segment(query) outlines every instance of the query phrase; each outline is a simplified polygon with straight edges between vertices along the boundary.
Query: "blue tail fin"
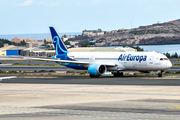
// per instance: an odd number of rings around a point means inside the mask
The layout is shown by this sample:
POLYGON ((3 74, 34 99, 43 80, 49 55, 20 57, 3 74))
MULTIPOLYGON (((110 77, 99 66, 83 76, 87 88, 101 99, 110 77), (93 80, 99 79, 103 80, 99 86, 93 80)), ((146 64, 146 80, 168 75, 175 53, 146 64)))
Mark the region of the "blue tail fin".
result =
POLYGON ((50 29, 53 41, 56 53, 56 55, 67 53, 68 53, 68 49, 67 51, 66 47, 63 42, 58 35, 56 31, 53 27, 49 27, 50 29))

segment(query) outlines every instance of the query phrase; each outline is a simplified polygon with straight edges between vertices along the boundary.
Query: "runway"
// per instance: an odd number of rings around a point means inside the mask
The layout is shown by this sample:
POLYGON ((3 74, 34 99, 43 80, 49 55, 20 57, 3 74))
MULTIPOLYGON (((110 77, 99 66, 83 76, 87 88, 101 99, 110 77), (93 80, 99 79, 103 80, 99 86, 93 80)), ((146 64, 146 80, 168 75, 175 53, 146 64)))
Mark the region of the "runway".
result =
MULTIPOLYGON (((39 120, 60 119, 67 120, 71 119, 76 120, 110 120, 114 119, 127 120, 180 120, 180 76, 164 76, 161 78, 154 76, 127 76, 119 78, 115 78, 111 76, 106 76, 99 78, 90 78, 87 76, 23 76, 19 75, 16 79, 9 79, 1 81, 0 92, 0 116, 1 120, 27 119, 28 120, 39 120)), ((6 76, 0 76, 1 78, 6 76)))
POLYGON ((139 85, 158 86, 180 86, 180 76, 163 76, 163 78, 160 78, 156 76, 127 76, 115 78, 112 76, 105 76, 98 78, 91 78, 88 76, 17 76, 17 78, 15 79, 10 79, 4 80, 0 83, 18 83, 41 84, 78 84, 97 85, 139 85))

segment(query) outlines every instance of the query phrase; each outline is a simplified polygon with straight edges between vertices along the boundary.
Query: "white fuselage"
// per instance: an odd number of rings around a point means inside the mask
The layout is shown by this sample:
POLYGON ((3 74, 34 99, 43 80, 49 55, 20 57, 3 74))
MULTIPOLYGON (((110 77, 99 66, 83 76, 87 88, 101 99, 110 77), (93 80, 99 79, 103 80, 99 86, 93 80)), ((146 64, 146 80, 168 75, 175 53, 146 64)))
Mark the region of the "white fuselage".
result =
MULTIPOLYGON (((146 71, 151 71, 166 70, 172 67, 172 65, 165 55, 159 53, 153 52, 69 52, 71 53, 67 53, 68 57, 71 59, 79 61, 90 62, 91 64, 95 63, 99 63, 103 64, 108 63, 114 63, 117 65, 110 67, 112 66, 107 67, 107 71, 125 71, 129 70, 146 71)), ((88 68, 88 66, 83 66, 86 68, 88 68)))

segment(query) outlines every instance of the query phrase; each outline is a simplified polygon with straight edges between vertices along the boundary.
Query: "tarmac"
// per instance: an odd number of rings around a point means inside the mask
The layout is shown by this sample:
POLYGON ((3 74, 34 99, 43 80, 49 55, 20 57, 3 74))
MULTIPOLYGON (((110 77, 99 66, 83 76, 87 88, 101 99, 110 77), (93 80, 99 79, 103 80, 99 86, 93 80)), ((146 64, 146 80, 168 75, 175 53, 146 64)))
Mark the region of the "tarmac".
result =
POLYGON ((156 76, 128 76, 117 78, 110 76, 106 76, 99 78, 90 78, 87 76, 17 76, 17 79, 9 79, 1 81, 0 92, 0 120, 20 120, 24 119, 31 120, 48 120, 50 119, 57 120, 61 119, 66 120, 85 120, 83 119, 92 120, 110 120, 114 119, 121 120, 180 120, 180 76, 163 76, 161 79, 156 76))

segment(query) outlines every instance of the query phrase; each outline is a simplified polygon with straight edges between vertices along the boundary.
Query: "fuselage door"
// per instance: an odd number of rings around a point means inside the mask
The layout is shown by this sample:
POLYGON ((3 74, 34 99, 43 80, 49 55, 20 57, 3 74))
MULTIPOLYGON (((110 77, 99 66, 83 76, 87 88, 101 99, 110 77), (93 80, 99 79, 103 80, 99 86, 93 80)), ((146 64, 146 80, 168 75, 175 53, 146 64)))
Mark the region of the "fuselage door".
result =
POLYGON ((95 60, 94 56, 92 55, 90 58, 90 62, 94 62, 95 60))
POLYGON ((154 56, 150 56, 149 60, 149 64, 153 64, 154 60, 154 56))

